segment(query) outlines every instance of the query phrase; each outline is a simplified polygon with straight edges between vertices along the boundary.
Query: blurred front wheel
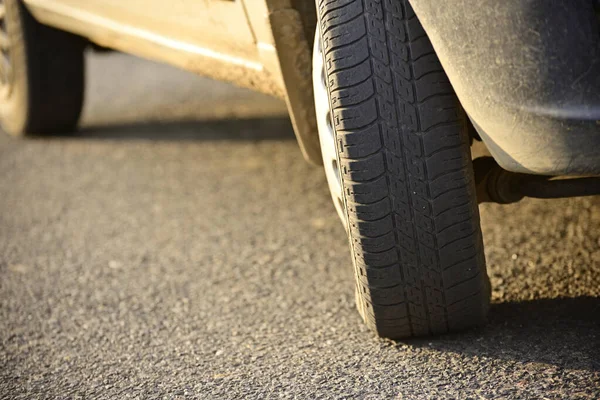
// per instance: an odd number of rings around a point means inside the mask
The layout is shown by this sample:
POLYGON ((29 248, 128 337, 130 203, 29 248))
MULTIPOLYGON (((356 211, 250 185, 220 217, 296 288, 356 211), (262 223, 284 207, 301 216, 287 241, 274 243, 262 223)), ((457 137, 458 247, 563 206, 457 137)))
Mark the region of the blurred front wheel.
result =
POLYGON ((0 123, 4 131, 12 135, 68 133, 75 129, 81 112, 84 94, 84 39, 71 34, 39 24, 28 11, 22 1, 12 0, 0 0, 0 123))

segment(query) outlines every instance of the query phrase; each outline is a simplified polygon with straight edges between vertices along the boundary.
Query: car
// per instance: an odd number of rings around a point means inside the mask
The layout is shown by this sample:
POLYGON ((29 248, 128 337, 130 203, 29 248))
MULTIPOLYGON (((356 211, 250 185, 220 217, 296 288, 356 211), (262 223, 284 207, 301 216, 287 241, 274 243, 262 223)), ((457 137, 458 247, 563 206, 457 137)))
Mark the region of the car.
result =
POLYGON ((478 207, 479 202, 513 203, 525 197, 551 198, 600 194, 600 0, 315 0, 29 0, 0 0, 0 119, 4 132, 17 136, 75 132, 84 99, 85 51, 117 50, 175 65, 184 69, 285 99, 301 151, 308 162, 323 166, 335 208, 346 230, 353 262, 357 309, 368 327, 384 338, 398 339, 451 332, 484 325, 491 300, 478 207), (477 157, 471 149, 483 149, 477 157))

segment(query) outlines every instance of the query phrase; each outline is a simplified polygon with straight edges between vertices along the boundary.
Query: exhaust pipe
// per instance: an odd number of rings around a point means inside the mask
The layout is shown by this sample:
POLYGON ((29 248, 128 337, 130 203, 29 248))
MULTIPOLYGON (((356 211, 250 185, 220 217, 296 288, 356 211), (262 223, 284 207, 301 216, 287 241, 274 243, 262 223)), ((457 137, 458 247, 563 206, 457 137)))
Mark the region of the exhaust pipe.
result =
POLYGON ((478 202, 493 202, 503 204, 515 203, 525 197, 548 199, 600 195, 600 177, 565 178, 537 175, 516 173, 507 171, 500 167, 492 157, 483 157, 473 160, 478 202))

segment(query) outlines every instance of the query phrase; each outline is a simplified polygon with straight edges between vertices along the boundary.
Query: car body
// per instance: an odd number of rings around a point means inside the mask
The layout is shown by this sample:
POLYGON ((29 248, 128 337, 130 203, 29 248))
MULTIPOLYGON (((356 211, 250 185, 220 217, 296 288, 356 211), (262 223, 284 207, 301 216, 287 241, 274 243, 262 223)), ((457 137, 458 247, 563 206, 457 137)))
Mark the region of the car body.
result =
MULTIPOLYGON (((502 167, 510 171, 551 175, 600 174, 600 60, 600 38, 595 0, 554 1, 510 0, 452 0, 442 10, 436 0, 411 0, 412 5, 428 34, 461 101, 489 150, 502 167)), ((190 0, 171 2, 152 0, 24 0, 33 14, 41 22, 85 37, 99 45, 166 62, 194 72, 277 96, 286 100, 298 140, 306 158, 313 163, 321 163, 313 107, 311 80, 311 48, 317 20, 314 2, 305 0, 190 0)))
POLYGON ((311 52, 316 23, 316 9, 313 1, 297 0, 189 0, 170 2, 155 0, 26 0, 25 3, 36 19, 44 24, 81 35, 97 45, 168 63, 193 72, 269 94, 286 100, 300 145, 306 158, 314 163, 321 163, 312 96, 311 69, 311 52))

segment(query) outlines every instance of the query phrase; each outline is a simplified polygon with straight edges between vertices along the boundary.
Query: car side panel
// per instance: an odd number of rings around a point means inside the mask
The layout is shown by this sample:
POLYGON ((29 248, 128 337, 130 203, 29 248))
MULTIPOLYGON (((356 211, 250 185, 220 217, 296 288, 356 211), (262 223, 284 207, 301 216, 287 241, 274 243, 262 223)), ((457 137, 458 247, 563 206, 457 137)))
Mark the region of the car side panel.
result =
POLYGON ((306 160, 319 165, 321 161, 311 83, 311 46, 316 18, 314 3, 310 0, 172 0, 168 2, 157 0, 23 0, 33 14, 42 23, 86 37, 96 44, 171 64, 190 71, 273 95, 286 101, 299 145, 306 160))
POLYGON ((81 35, 100 45, 179 66, 184 69, 221 80, 228 81, 279 97, 285 96, 279 70, 273 64, 266 65, 258 49, 252 28, 246 15, 243 3, 223 0, 176 0, 169 2, 157 0, 24 0, 32 13, 40 22, 81 35))

